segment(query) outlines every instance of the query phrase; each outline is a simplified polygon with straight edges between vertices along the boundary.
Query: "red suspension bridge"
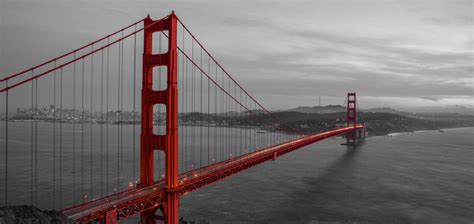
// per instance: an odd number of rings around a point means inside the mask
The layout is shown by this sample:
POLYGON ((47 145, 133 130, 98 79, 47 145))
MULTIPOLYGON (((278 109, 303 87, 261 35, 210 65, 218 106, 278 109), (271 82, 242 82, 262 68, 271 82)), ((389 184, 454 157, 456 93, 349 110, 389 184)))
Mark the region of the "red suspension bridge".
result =
POLYGON ((60 209, 69 217, 80 223, 91 222, 113 223, 139 214, 143 223, 153 223, 157 220, 163 220, 167 223, 178 223, 179 198, 189 193, 247 169, 318 141, 337 135, 346 135, 347 145, 356 144, 357 139, 366 135, 365 126, 356 123, 356 94, 347 94, 347 124, 316 133, 306 133, 281 120, 263 106, 233 78, 197 39, 175 14, 155 21, 147 17, 82 47, 38 65, 1 79, 4 111, 2 175, 1 188, 4 205, 29 204, 44 208, 60 209))

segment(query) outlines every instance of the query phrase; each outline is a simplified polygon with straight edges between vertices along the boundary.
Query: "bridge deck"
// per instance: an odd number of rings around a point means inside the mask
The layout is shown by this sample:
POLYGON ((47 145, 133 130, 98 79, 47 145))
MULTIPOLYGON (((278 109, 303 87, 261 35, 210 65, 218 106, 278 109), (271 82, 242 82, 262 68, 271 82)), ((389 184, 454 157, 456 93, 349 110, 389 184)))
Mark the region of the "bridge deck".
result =
MULTIPOLYGON (((254 166, 300 148, 309 144, 334 136, 346 133, 354 130, 354 127, 345 127, 312 135, 300 137, 301 138, 237 157, 181 174, 179 178, 180 186, 176 189, 181 196, 198 189, 254 166)), ((70 218, 80 222, 84 222, 104 219, 104 214, 111 211, 117 214, 117 221, 150 209, 156 208, 163 203, 166 198, 166 191, 164 181, 159 181, 149 187, 135 188, 98 199, 70 208, 63 210, 63 213, 70 218)), ((363 128, 363 125, 357 125, 355 129, 363 128)))

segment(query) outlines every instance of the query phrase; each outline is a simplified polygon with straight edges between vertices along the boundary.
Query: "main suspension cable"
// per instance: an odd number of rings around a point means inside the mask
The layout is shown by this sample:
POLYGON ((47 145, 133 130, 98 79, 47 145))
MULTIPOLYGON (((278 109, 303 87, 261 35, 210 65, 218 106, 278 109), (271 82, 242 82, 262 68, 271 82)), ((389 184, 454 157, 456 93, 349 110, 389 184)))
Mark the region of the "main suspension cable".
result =
POLYGON ((145 20, 145 18, 143 18, 136 22, 113 33, 103 37, 99 39, 88 44, 82 46, 76 49, 64 54, 60 56, 47 61, 30 68, 27 69, 12 75, 7 76, 4 78, 0 80, 0 82, 3 82, 21 75, 27 72, 32 71, 51 63, 63 58, 69 56, 90 46, 100 42, 113 36, 117 34, 122 31, 126 30, 133 26, 137 25, 145 20))

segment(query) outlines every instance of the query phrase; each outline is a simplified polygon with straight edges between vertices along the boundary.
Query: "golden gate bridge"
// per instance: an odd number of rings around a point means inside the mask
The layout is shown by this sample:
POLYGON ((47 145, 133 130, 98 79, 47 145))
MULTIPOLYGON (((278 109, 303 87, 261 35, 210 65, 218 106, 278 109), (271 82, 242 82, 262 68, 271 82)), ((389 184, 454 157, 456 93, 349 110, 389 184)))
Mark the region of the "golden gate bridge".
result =
POLYGON ((308 133, 284 122, 263 106, 233 78, 174 13, 154 21, 149 16, 104 37, 53 59, 1 79, 5 110, 4 149, 2 188, 5 206, 25 203, 45 208, 60 209, 65 215, 79 223, 97 222, 113 223, 138 214, 142 223, 153 223, 157 220, 163 220, 167 223, 177 223, 180 197, 257 165, 321 140, 338 135, 346 135, 346 144, 352 145, 366 135, 365 126, 357 123, 356 93, 348 93, 346 100, 347 105, 346 124, 316 133, 308 133), (11 111, 23 107, 28 108, 25 129, 17 129, 11 117, 11 111), (18 181, 17 176, 25 176, 27 180, 18 181), (19 164, 22 169, 11 169, 19 164), (50 110, 41 109, 49 104, 50 110))

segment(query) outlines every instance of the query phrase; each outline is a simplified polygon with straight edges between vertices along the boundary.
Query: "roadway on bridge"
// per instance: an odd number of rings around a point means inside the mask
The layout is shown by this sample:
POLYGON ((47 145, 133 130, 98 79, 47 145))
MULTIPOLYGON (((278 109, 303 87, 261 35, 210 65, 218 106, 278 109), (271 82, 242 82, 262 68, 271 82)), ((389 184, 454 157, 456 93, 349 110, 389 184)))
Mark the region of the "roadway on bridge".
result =
MULTIPOLYGON (((186 173, 180 174, 179 178, 180 188, 180 194, 184 195, 192 191, 241 171, 237 167, 247 166, 246 169, 277 157, 315 142, 331 137, 353 131, 356 129, 365 128, 361 125, 354 127, 345 127, 307 136, 303 136, 298 139, 284 143, 258 151, 250 153, 191 171, 186 173), (221 174, 231 171, 225 175, 221 174), (189 187, 191 186, 199 186, 197 187, 189 187)), ((140 203, 144 203, 147 199, 152 197, 164 199, 166 197, 165 184, 164 180, 160 180, 151 186, 142 188, 137 187, 99 199, 95 199, 77 206, 63 210, 65 215, 74 220, 89 221, 103 218, 104 211, 117 209, 118 213, 122 210, 129 209, 130 206, 135 206, 140 203)), ((157 207, 161 203, 157 203, 153 206, 157 207)), ((119 215, 118 219, 122 219, 119 215)))

